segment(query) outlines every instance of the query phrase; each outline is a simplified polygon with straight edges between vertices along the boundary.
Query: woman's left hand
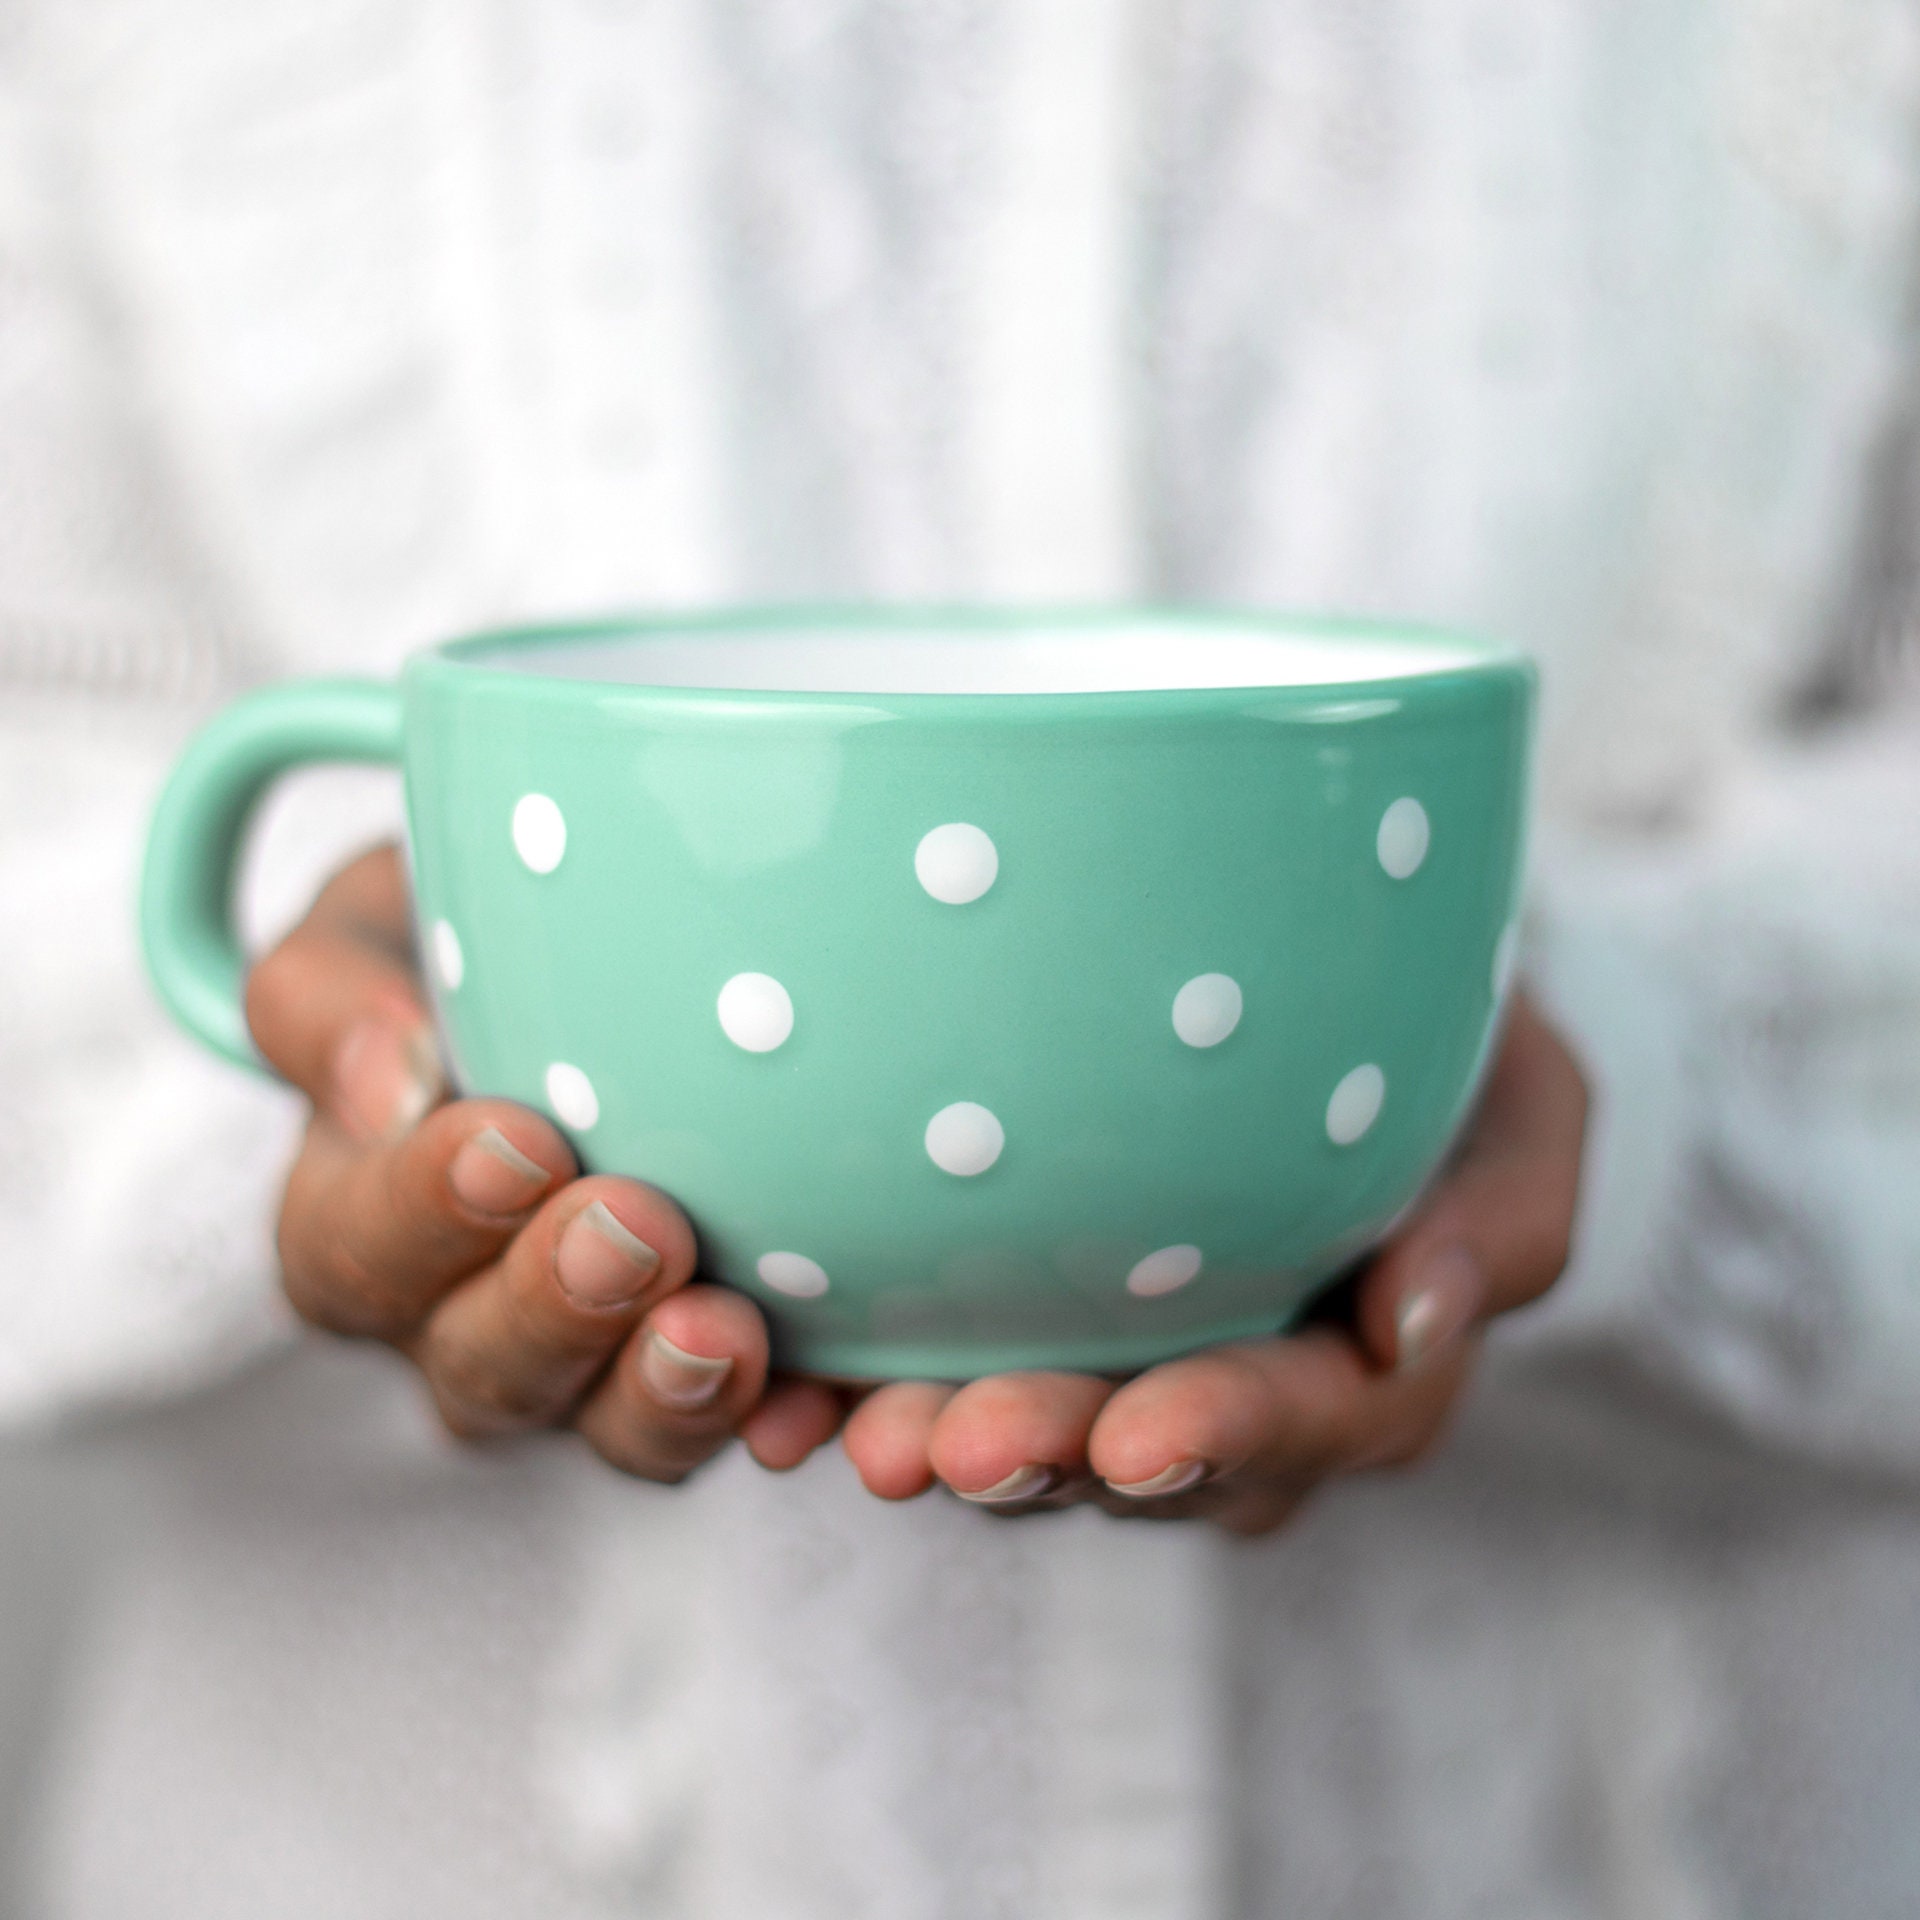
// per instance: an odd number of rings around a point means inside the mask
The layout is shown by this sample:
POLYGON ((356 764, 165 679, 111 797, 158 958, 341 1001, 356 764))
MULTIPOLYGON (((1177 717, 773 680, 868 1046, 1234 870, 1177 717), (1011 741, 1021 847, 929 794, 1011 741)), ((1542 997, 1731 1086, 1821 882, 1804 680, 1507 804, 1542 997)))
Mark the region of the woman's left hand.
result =
POLYGON ((868 1489, 884 1499, 910 1499, 938 1482, 996 1513, 1027 1513, 1091 1501, 1115 1513, 1162 1518, 1208 1516, 1238 1534, 1257 1535, 1281 1525, 1319 1483, 1337 1474, 1409 1464, 1433 1447, 1461 1395, 1487 1321, 1540 1297, 1557 1279, 1569 1257, 1587 1109, 1585 1080, 1565 1044, 1524 997, 1516 997, 1482 1105, 1460 1154, 1422 1208, 1360 1275, 1350 1327, 1315 1325, 1291 1335, 1212 1349, 1161 1365, 1124 1383, 1057 1371, 1004 1374, 959 1387, 906 1381, 875 1389, 850 1414, 842 1442, 868 1489))

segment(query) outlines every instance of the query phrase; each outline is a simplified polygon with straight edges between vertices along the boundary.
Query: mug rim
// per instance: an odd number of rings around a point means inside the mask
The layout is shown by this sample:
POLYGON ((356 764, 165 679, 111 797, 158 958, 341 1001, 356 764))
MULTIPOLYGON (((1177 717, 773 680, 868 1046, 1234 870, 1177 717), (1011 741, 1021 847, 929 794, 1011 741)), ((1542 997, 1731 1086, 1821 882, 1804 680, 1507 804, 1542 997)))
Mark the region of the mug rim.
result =
POLYGON ((1423 697, 1516 681, 1531 691, 1539 679, 1536 665, 1523 649, 1473 629, 1414 619, 1181 601, 1045 602, 897 601, 891 600, 727 603, 614 611, 595 615, 499 624, 466 631, 421 648, 406 669, 541 700, 614 697, 735 711, 746 705, 805 710, 877 706, 918 714, 1111 713, 1176 704, 1184 710, 1257 702, 1330 709, 1329 718, 1358 717, 1356 703, 1373 713, 1395 710, 1417 689, 1423 697), (1311 681, 1092 689, 1004 690, 834 690, 669 684, 531 672, 493 657, 506 648, 562 647, 633 638, 778 637, 827 628, 908 630, 991 637, 1041 625, 1091 634, 1145 622, 1207 633, 1236 628, 1279 638, 1385 641, 1456 656, 1434 668, 1311 681))

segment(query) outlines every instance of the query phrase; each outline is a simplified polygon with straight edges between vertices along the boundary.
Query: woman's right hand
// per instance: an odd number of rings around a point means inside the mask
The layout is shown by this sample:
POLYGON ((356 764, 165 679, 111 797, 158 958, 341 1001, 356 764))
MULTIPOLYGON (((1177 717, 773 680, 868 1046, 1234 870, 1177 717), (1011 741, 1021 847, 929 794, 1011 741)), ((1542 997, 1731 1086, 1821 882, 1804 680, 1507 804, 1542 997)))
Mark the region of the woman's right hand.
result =
POLYGON ((278 1238, 287 1296, 303 1319, 334 1334, 383 1340, 421 1370, 445 1425, 462 1438, 571 1425, 610 1463, 644 1478, 676 1482, 739 1433, 763 1466, 792 1468, 840 1427, 842 1402, 819 1382, 768 1378, 768 1334, 758 1309, 739 1292, 693 1281, 697 1248, 689 1223, 665 1195, 631 1178, 579 1176, 569 1145, 545 1118, 504 1100, 447 1101, 413 957, 405 876, 390 846, 357 859, 330 882, 303 923, 252 970, 247 991, 248 1024, 265 1059, 312 1100, 312 1117, 282 1204, 278 1238))

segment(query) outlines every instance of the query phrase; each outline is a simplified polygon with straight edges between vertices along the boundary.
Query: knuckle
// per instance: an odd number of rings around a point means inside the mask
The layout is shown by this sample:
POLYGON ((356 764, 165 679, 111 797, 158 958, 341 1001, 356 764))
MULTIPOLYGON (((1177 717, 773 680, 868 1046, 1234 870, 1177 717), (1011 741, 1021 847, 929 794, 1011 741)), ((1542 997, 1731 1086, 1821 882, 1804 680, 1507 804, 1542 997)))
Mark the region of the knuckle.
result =
POLYGON ((479 1441, 532 1432, 551 1423, 529 1415, 521 1415, 501 1406, 465 1398, 442 1382, 430 1381, 432 1396, 442 1423, 453 1437, 465 1441, 479 1441))
POLYGON ((446 1143, 459 1126, 435 1113, 401 1145, 379 1157, 364 1213, 397 1256, 423 1262, 431 1272, 444 1273, 475 1262, 468 1235, 454 1212, 453 1190, 441 1171, 450 1156, 446 1143))
POLYGON ((347 1334, 364 1331, 351 1299, 341 1285, 335 1262, 320 1250, 322 1242, 312 1230, 303 1208, 291 1197, 282 1214, 277 1239, 282 1293, 302 1324, 321 1332, 347 1334))
POLYGON ((336 1322, 322 1290, 315 1285, 309 1272, 301 1265, 289 1260, 283 1255, 281 1263, 282 1293, 296 1317, 303 1325, 316 1332, 336 1333, 345 1331, 336 1322))
POLYGON ((676 1486, 682 1484, 703 1463, 702 1459, 672 1459, 653 1448, 629 1438, 619 1439, 603 1434, 592 1441, 595 1452, 609 1465, 629 1477, 664 1485, 676 1486))
POLYGON ((523 1424, 511 1422, 493 1411, 464 1402, 450 1395, 439 1382, 428 1376, 428 1387, 436 1413, 443 1427, 451 1437, 464 1443, 475 1444, 525 1430, 523 1424))
POLYGON ((701 1427, 689 1430, 688 1421, 629 1407, 614 1417, 604 1417, 582 1425, 585 1437, 603 1460, 627 1476, 661 1484, 679 1485, 725 1447, 732 1438, 731 1424, 714 1425, 709 1415, 701 1427))
POLYGON ((336 1330, 384 1339, 392 1339, 406 1330, 408 1316, 390 1278, 378 1270, 360 1249, 345 1241, 334 1241, 320 1267, 322 1297, 336 1320, 336 1330))
POLYGON ((547 1384, 504 1367, 485 1349, 465 1340, 438 1338, 425 1341, 415 1356, 446 1419, 450 1414, 477 1435, 524 1431, 551 1424, 557 1414, 556 1396, 547 1384))
POLYGON ((289 1176, 276 1231, 284 1293, 301 1319, 325 1331, 397 1342, 417 1327, 423 1310, 412 1269, 420 1255, 433 1253, 432 1235, 424 1230, 396 1235, 395 1224, 411 1220, 420 1210, 399 1192, 391 1162, 358 1171, 346 1185, 314 1169, 304 1154, 289 1176))
POLYGON ((348 1336, 393 1340, 406 1331, 408 1317, 392 1283, 375 1271, 359 1250, 346 1241, 322 1231, 291 1207, 282 1216, 279 1247, 283 1293, 299 1319, 318 1330, 348 1336))

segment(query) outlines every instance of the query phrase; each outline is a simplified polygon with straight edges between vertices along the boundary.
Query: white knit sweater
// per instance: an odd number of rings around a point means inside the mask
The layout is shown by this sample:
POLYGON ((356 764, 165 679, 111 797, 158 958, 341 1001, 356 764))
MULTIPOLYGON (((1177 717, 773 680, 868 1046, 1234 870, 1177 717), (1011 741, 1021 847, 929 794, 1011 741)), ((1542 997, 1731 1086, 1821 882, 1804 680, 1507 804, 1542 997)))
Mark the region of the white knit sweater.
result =
MULTIPOLYGON (((1904 3, 1317 0, 304 0, 43 0, 0 27, 0 1410, 13 1426, 199 1395, 95 1445, 151 1496, 120 1515, 29 1871, 55 1913, 583 1912, 737 1915, 1791 1913, 1802 1858, 1898 1884, 1899 1821, 1843 1841, 1741 1823, 1800 1763, 1756 1754, 1733 1722, 1795 1683, 1759 1658, 1761 1594, 1821 1642, 1862 1730, 1885 1595, 1920 1590, 1906 1491, 1920 1478, 1920 726, 1911 694, 1920 390, 1909 290, 1920 258, 1920 22, 1904 3), (297 1114, 166 1030, 137 976, 130 906, 143 810, 192 719, 263 676, 394 665, 409 645, 475 622, 627 604, 818 594, 1199 597, 1407 613, 1492 627, 1537 649, 1547 681, 1534 967, 1594 1065, 1604 1095, 1579 1269, 1553 1306, 1514 1328, 1458 1454, 1429 1482, 1350 1494, 1297 1540, 1232 1554, 1192 1531, 880 1509, 831 1461, 777 1483, 731 1461, 689 1494, 627 1488, 564 1449, 456 1459, 376 1356, 311 1353, 209 1393, 290 1334, 273 1289, 268 1221, 297 1114), (1862 1573, 1726 1571, 1682 1516, 1741 1506, 1844 1534, 1862 1573), (1897 1514, 1799 1497, 1811 1472, 1874 1473, 1897 1514), (1685 1426, 1747 1439, 1650 1439, 1649 1392, 1685 1426), (1621 1501, 1663 1516, 1625 1539, 1621 1501)), ((322 774, 275 806, 250 910, 262 933, 393 806, 378 780, 322 774)), ((1920 1775, 1896 1730, 1856 1739, 1860 1784, 1920 1775)))

